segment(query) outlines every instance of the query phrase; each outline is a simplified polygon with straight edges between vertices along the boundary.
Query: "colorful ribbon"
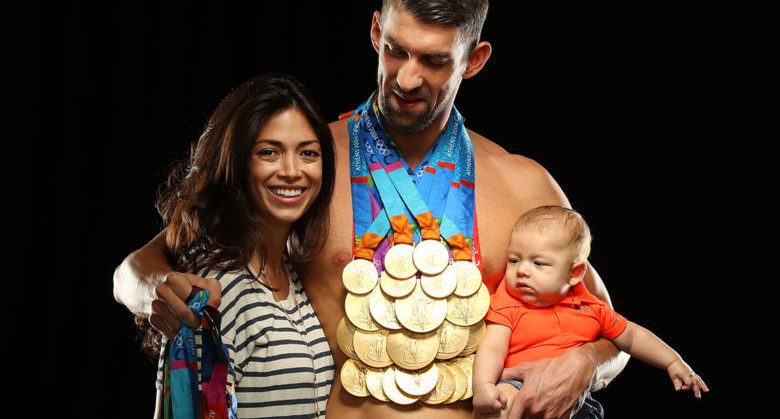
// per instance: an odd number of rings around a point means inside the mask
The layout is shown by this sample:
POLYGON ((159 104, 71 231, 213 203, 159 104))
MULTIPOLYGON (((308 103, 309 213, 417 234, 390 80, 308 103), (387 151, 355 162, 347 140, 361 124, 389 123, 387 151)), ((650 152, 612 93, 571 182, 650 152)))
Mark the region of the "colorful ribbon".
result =
POLYGON ((237 410, 237 399, 234 391, 227 391, 227 373, 236 376, 229 361, 227 349, 222 341, 220 330, 221 315, 215 307, 205 304, 209 296, 208 291, 194 286, 192 292, 186 301, 191 310, 201 318, 202 343, 200 361, 201 390, 198 389, 198 357, 195 340, 194 331, 182 322, 177 336, 166 345, 164 356, 165 361, 164 372, 163 414, 165 419, 194 419, 198 418, 235 419, 237 410))
POLYGON ((437 241, 442 235, 449 245, 456 260, 472 260, 478 252, 473 241, 475 220, 473 150, 461 116, 453 106, 446 128, 420 163, 417 172, 413 173, 398 152, 394 141, 387 135, 380 119, 375 94, 355 110, 349 123, 354 232, 355 236, 355 256, 371 260, 383 239, 392 229, 394 242, 410 243, 409 234, 437 241))

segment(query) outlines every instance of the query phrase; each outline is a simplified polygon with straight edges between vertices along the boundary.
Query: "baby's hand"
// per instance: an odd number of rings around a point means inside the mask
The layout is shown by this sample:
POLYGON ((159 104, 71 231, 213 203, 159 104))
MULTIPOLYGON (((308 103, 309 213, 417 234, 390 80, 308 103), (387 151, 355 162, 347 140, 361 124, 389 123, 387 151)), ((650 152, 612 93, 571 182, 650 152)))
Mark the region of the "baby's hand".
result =
POLYGON ((486 383, 477 387, 474 392, 473 401, 475 416, 479 417, 482 415, 494 415, 500 413, 500 411, 506 407, 507 401, 506 396, 499 390, 495 384, 486 383))
POLYGON ((687 390, 692 389, 696 398, 701 398, 701 391, 708 392, 708 389, 701 377, 694 373, 692 369, 681 359, 678 359, 667 367, 667 371, 674 384, 675 390, 687 390))

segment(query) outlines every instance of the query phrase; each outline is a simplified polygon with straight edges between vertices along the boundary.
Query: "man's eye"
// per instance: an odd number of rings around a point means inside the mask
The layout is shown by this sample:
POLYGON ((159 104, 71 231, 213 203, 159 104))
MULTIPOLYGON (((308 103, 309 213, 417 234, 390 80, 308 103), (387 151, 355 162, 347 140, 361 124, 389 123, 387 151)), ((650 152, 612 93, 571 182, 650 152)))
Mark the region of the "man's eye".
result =
POLYGON ((386 46, 386 50, 391 56, 398 57, 403 57, 405 56, 405 52, 403 50, 394 48, 389 45, 386 46))

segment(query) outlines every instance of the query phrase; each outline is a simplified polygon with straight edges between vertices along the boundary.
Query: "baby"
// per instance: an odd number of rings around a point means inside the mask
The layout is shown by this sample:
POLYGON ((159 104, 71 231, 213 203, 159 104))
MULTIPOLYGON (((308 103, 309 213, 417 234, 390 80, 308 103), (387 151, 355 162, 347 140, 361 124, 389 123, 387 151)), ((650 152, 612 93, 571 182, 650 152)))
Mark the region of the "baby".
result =
POLYGON ((587 266, 587 258, 590 251, 590 231, 583 218, 573 210, 556 206, 546 206, 531 210, 519 218, 511 232, 505 277, 492 297, 490 309, 486 317, 488 324, 486 333, 476 352, 473 377, 474 395, 473 401, 475 417, 506 415, 509 410, 507 404, 519 390, 521 382, 497 382, 503 369, 525 362, 554 357, 573 347, 595 340, 600 336, 610 339, 623 351, 649 364, 667 370, 676 390, 692 389, 696 398, 709 389, 676 352, 648 330, 627 320, 588 292, 582 282, 587 266))

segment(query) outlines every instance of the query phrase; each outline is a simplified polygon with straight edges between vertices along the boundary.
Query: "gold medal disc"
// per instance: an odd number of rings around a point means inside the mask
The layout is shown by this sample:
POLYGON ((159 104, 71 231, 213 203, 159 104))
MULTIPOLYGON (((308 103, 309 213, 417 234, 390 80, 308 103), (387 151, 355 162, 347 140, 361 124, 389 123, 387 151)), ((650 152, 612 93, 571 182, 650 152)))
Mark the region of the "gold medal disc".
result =
POLYGON ((451 266, 455 273, 457 282, 457 285, 454 293, 461 297, 467 297, 477 292, 482 284, 482 276, 480 270, 474 263, 467 261, 456 261, 451 266))
POLYGON ((443 363, 436 362, 438 374, 438 379, 436 385, 432 391, 420 399, 423 402, 427 404, 441 404, 450 398, 454 392, 455 386, 454 376, 450 368, 443 363))
POLYGON ((413 260, 414 264, 421 273, 428 275, 436 275, 442 272, 449 264, 449 254, 445 246, 439 240, 423 240, 414 247, 413 260))
POLYGON ((373 397, 381 401, 387 402, 390 401, 386 396, 383 390, 382 383, 384 375, 384 369, 369 367, 366 372, 366 385, 369 392, 373 397))
POLYGON ((380 329, 380 327, 373 319, 370 313, 370 305, 369 295, 359 295, 348 292, 345 301, 345 311, 348 318, 353 325, 360 329, 368 331, 375 331, 380 329))
POLYGON ((438 370, 434 362, 424 368, 417 370, 405 370, 400 368, 396 368, 395 373, 395 380, 398 387, 405 393, 411 396, 424 396, 434 389, 438 380, 438 370))
POLYGON ((358 329, 354 333, 354 348, 358 358, 370 367, 380 368, 393 364, 387 353, 386 346, 388 330, 380 330, 372 332, 368 332, 358 329))
POLYGON ((469 327, 469 334, 468 339, 466 345, 460 355, 461 356, 469 355, 474 353, 486 332, 486 324, 484 319, 469 327))
POLYGON ((472 381, 473 383, 473 358, 465 357, 459 357, 452 360, 458 365, 462 368, 467 377, 466 382, 466 390, 459 400, 464 400, 473 397, 472 381))
POLYGON ((448 266, 441 273, 430 276, 422 273, 420 280, 420 284, 424 292, 431 297, 437 299, 446 298, 452 294, 455 290, 457 285, 457 279, 454 270, 448 266))
POLYGON ((395 313, 395 301, 384 294, 380 287, 376 287, 369 295, 369 309, 374 321, 384 328, 392 330, 398 330, 402 327, 398 322, 395 313))
POLYGON ((387 251, 384 261, 385 270, 394 277, 400 279, 405 279, 415 275, 417 271, 412 259, 413 247, 407 244, 396 244, 387 251))
POLYGON ((369 394, 366 384, 366 372, 368 367, 360 361, 352 359, 348 359, 341 368, 340 377, 343 387, 351 394, 358 397, 367 397, 369 394))
POLYGON ((464 370, 456 363, 452 361, 442 361, 448 367, 449 367, 454 376, 454 390, 452 396, 443 403, 452 403, 461 399, 466 392, 467 388, 467 376, 464 370))
POLYGON ((402 405, 409 405, 417 401, 419 397, 413 397, 405 394, 397 387, 394 372, 395 374, 395 367, 388 367, 385 371, 382 382, 382 387, 385 395, 393 402, 402 405))
POLYGON ((365 294, 371 291, 376 285, 378 281, 378 276, 376 268, 371 261, 364 259, 354 259, 345 266, 342 272, 342 280, 345 287, 348 291, 357 294, 365 294))
POLYGON ((358 357, 354 349, 354 342, 353 340, 356 327, 344 316, 339 323, 337 330, 337 343, 342 352, 349 357, 354 359, 358 357))
POLYGON ((400 324, 405 328, 411 331, 419 333, 423 333, 435 330, 444 320, 447 315, 448 307, 448 301, 444 299, 433 299, 423 292, 422 288, 418 285, 409 296, 395 300, 395 310, 396 316, 400 324))
POLYGON ((416 278, 414 275, 406 279, 397 279, 388 274, 385 270, 381 274, 379 279, 380 287, 384 293, 393 298, 401 298, 410 294, 416 286, 416 278))
POLYGON ((436 357, 437 359, 444 360, 453 358, 459 355, 464 349, 468 341, 469 333, 469 328, 452 324, 450 321, 445 320, 437 330, 439 341, 439 348, 436 357))
POLYGON ((447 300, 447 320, 459 326, 470 326, 478 322, 484 318, 487 313, 490 303, 490 295, 485 285, 481 284, 479 289, 474 295, 467 297, 460 297, 453 294, 447 300))
POLYGON ((435 331, 422 334, 412 332, 403 329, 399 331, 393 331, 388 334, 387 343, 387 351, 390 358, 397 366, 409 370, 414 370, 422 368, 429 364, 434 360, 438 350, 438 335, 435 331))

